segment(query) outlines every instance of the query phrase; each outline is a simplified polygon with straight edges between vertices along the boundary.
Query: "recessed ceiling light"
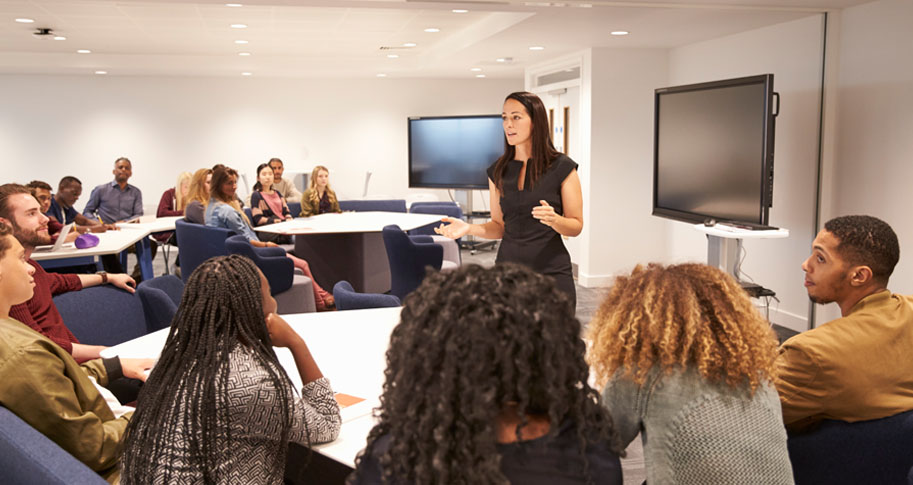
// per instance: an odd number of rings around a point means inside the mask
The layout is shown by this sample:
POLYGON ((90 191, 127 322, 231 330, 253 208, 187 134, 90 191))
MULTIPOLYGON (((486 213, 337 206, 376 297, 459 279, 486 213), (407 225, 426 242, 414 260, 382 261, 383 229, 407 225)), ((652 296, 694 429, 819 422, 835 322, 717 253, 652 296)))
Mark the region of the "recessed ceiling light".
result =
POLYGON ((474 67, 470 69, 470 71, 477 72, 483 71, 482 70, 482 68, 478 67, 474 67))
POLYGON ((225 6, 228 7, 242 7, 242 4, 238 3, 226 3, 225 6))
POLYGON ((250 72, 242 72, 241 75, 244 76, 250 76, 253 74, 250 72))
POLYGON ((384 73, 379 73, 375 75, 377 76, 375 77, 382 78, 388 76, 384 73))
POLYGON ((234 43, 237 44, 247 44, 250 43, 246 40, 235 40, 234 43))
POLYGON ((396 54, 388 54, 387 57, 393 59, 397 58, 400 56, 396 54))
POLYGON ((624 36, 629 34, 629 32, 627 31, 614 31, 610 32, 610 35, 617 36, 624 36))
POLYGON ((478 74, 474 77, 479 78, 484 78, 487 76, 484 74, 478 74))
POLYGON ((85 49, 80 49, 76 51, 76 52, 80 54, 87 54, 91 53, 91 50, 85 49))
POLYGON ((435 28, 431 27, 433 28, 428 28, 424 29, 424 32, 431 33, 435 33, 440 32, 440 30, 439 28, 435 28))
POLYGON ((417 44, 412 42, 408 42, 402 44, 403 47, 407 47, 411 48, 412 47, 416 47, 417 45, 417 44))
POLYGON ((103 70, 102 70, 95 71, 95 74, 98 75, 106 75, 107 73, 108 72, 103 70))
POLYGON ((453 9, 452 12, 457 14, 468 13, 469 11, 465 9, 453 9))
POLYGON ((62 41, 68 39, 64 36, 56 36, 55 35, 54 40, 58 41, 62 41))
POLYGON ((504 58, 498 58, 497 57, 496 62, 502 63, 506 62, 506 59, 504 58))
POLYGON ((26 18, 17 18, 16 17, 15 22, 22 23, 34 23, 35 21, 34 19, 26 18))
POLYGON ((241 52, 237 55, 242 56, 249 56, 252 54, 248 52, 241 52))
POLYGON ((528 50, 535 51, 541 51, 545 49, 543 46, 532 46, 528 48, 530 49, 528 50))
POLYGON ((230 27, 236 29, 244 29, 248 27, 246 24, 231 24, 230 27))

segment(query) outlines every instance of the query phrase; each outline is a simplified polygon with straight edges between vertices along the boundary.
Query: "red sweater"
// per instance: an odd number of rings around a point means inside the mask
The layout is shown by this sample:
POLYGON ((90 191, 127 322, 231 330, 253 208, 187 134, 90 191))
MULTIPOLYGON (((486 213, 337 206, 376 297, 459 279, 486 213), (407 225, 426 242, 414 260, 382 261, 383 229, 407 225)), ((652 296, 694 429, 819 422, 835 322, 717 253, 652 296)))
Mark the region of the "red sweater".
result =
POLYGON ((72 343, 80 343, 65 325, 59 312, 53 302, 52 297, 59 294, 83 289, 78 275, 68 274, 47 273, 38 263, 29 258, 28 262, 35 268, 34 278, 35 284, 34 294, 32 298, 24 303, 13 306, 10 310, 10 317, 21 322, 50 339, 72 355, 72 343))

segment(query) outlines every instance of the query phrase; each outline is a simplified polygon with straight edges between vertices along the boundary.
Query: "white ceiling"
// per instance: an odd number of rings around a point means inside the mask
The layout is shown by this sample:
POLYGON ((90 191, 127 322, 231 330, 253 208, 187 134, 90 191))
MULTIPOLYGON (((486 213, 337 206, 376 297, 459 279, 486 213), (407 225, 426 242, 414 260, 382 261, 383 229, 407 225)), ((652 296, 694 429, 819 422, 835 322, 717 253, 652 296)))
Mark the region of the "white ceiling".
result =
POLYGON ((870 0, 715 0, 713 5, 678 0, 592 1, 537 2, 512 0, 461 2, 398 0, 233 0, 243 7, 227 7, 227 1, 147 0, 0 0, 0 73, 87 74, 103 69, 110 75, 239 76, 245 71, 259 77, 373 77, 381 72, 389 77, 474 77, 469 68, 480 67, 487 77, 519 77, 524 66, 588 47, 673 47, 787 21, 830 9, 850 7, 870 0), (32 35, 36 28, 50 28, 67 40, 40 39, 32 35), (609 35, 611 30, 626 30, 632 33, 622 38, 609 35), (15 18, 34 18, 33 24, 16 23, 15 18), (513 63, 498 63, 495 58, 512 57, 513 63), (247 29, 230 28, 233 23, 247 24, 247 29), (76 54, 77 49, 91 49, 91 54, 76 54), (469 13, 452 13, 455 8, 469 9, 469 13), (402 44, 413 41, 417 47, 403 48, 402 44), (530 46, 544 46, 542 51, 529 51, 530 46), (441 29, 438 33, 423 32, 430 27, 441 29), (234 40, 248 40, 246 45, 235 44, 234 40))

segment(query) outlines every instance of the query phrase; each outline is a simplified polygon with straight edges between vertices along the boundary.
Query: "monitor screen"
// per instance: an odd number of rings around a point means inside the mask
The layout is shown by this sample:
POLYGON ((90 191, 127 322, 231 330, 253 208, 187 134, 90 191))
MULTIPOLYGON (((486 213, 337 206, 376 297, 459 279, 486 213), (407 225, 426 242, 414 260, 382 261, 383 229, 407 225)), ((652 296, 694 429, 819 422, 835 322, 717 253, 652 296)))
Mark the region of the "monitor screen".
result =
POLYGON ((770 202, 772 138, 773 118, 770 112, 770 94, 772 87, 772 74, 725 81, 657 90, 656 96, 654 198, 654 214, 675 219, 698 222, 708 218, 725 221, 766 224, 770 202))
POLYGON ((409 187, 439 188, 488 189, 487 168, 503 154, 505 141, 501 115, 482 115, 478 116, 433 117, 410 117, 408 121, 409 145, 409 187))

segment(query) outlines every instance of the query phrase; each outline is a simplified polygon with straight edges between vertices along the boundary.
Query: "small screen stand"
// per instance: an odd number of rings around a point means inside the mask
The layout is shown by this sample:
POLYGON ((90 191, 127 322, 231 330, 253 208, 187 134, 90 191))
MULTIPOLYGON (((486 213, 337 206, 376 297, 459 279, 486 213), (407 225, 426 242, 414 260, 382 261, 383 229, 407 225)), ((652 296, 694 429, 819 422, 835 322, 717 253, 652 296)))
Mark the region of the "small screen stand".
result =
MULTIPOLYGON (((475 212, 473 209, 473 191, 470 189, 456 189, 454 192, 454 197, 461 208, 468 223, 473 223, 473 220, 483 218, 487 220, 490 218, 490 212, 475 212)), ((470 249, 470 253, 474 254, 478 249, 493 248, 497 245, 498 240, 480 240, 473 236, 466 235, 462 240, 462 247, 470 249)))

